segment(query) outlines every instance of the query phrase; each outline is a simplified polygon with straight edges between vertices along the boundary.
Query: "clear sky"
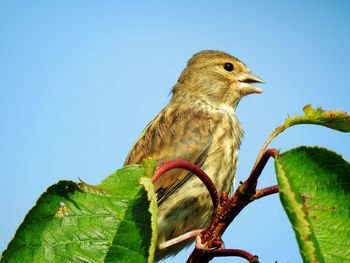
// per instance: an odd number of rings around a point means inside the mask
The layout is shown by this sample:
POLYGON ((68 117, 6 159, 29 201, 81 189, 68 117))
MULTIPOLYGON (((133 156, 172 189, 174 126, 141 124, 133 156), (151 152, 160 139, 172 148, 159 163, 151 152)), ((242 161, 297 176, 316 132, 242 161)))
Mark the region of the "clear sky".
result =
MULTIPOLYGON (((236 110, 245 130, 238 163, 237 182, 246 178, 261 146, 271 131, 288 116, 301 112, 302 107, 309 103, 329 109, 339 109, 350 112, 350 6, 349 1, 220 1, 128 1, 124 3, 118 1, 0 1, 0 166, 1 186, 0 252, 4 249, 27 212, 46 188, 61 179, 75 180, 79 177, 91 184, 96 184, 112 172, 121 166, 129 149, 146 124, 154 117, 169 100, 168 94, 191 55, 203 49, 223 50, 236 56, 245 62, 254 73, 265 80, 264 94, 245 97, 236 110)), ((227 248, 242 248, 260 256, 261 262, 301 262, 294 234, 277 195, 257 201, 246 208, 223 236, 227 248)), ((350 135, 314 126, 292 127, 270 145, 284 151, 300 145, 319 145, 337 151, 350 160, 350 135)), ((259 186, 268 186, 276 183, 272 161, 263 173, 259 186)), ((168 262, 182 262, 192 250, 188 249, 168 262)), ((230 259, 230 262, 246 262, 241 259, 230 259)), ((212 262, 228 262, 223 259, 217 259, 212 262)))

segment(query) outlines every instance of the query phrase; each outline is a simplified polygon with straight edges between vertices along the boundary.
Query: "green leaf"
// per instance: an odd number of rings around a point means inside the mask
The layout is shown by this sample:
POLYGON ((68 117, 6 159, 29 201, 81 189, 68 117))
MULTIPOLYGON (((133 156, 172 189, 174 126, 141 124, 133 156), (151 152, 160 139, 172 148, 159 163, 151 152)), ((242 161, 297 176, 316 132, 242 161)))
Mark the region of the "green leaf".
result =
POLYGON ((303 109, 305 115, 302 116, 296 115, 293 117, 288 117, 284 123, 285 129, 291 126, 301 124, 312 124, 324 126, 333 129, 344 132, 350 132, 350 116, 345 112, 337 110, 324 111, 321 107, 315 109, 310 105, 306 105, 303 109))
POLYGON ((282 125, 276 127, 265 142, 261 150, 258 155, 257 159, 254 165, 255 167, 258 162, 262 157, 268 146, 273 139, 283 132, 288 128, 295 125, 306 124, 311 124, 324 126, 332 129, 344 132, 350 132, 350 117, 348 113, 337 110, 324 111, 321 107, 314 109, 311 105, 307 105, 302 108, 305 114, 301 116, 297 115, 293 117, 287 117, 282 125))
POLYGON ((341 156, 324 148, 310 147, 300 147, 283 153, 280 157, 275 159, 275 165, 282 204, 293 226, 304 262, 350 262, 350 164, 344 160, 341 156))
POLYGON ((153 173, 155 165, 152 161, 142 165, 131 165, 117 171, 106 179, 99 185, 95 187, 82 182, 78 183, 70 181, 61 181, 47 189, 27 215, 17 231, 14 238, 3 253, 1 262, 152 262, 157 238, 156 226, 157 206, 153 186, 149 177, 153 173))

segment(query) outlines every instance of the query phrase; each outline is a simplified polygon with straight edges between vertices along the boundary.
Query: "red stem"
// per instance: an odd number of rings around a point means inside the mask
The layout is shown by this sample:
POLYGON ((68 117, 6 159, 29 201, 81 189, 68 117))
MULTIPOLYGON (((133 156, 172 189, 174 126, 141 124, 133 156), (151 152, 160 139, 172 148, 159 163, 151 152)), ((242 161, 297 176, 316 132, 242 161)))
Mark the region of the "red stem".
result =
POLYGON ((278 185, 273 185, 275 186, 272 186, 264 188, 257 190, 255 195, 252 197, 255 199, 259 199, 266 196, 277 193, 279 192, 279 188, 278 185))
MULTIPOLYGON (((256 191, 258 179, 269 158, 277 155, 278 151, 275 149, 268 149, 258 160, 256 164, 253 168, 247 180, 238 187, 233 195, 228 199, 227 195, 222 195, 222 198, 218 207, 214 212, 213 218, 208 226, 201 234, 201 245, 210 250, 202 250, 195 248, 188 259, 187 263, 195 263, 199 262, 201 263, 208 262, 215 256, 210 253, 214 251, 209 248, 218 247, 214 244, 221 240, 222 235, 228 226, 241 211, 243 208, 256 199, 272 194, 279 190, 276 186, 266 188, 256 191)), ((222 254, 223 257, 225 253, 237 252, 237 250, 226 250, 228 251, 217 252, 222 254)), ((257 257, 249 259, 252 262, 257 262, 257 257)))
POLYGON ((212 251, 211 250, 211 254, 216 257, 235 256, 241 257, 249 261, 250 262, 258 262, 258 256, 252 254, 244 250, 238 249, 217 249, 212 251))
POLYGON ((252 263, 259 263, 258 256, 252 254, 244 250, 238 249, 215 249, 213 250, 194 250, 187 261, 187 263, 207 263, 211 261, 214 257, 218 257, 235 256, 243 258, 247 260, 252 263))
POLYGON ((174 161, 165 162, 158 166, 154 175, 152 179, 152 183, 155 183, 163 174, 172 169, 179 168, 185 169, 185 170, 189 171, 198 177, 204 184, 208 190, 212 200, 215 209, 217 207, 219 200, 218 191, 217 193, 216 187, 212 180, 211 179, 201 168, 194 164, 190 162, 183 160, 172 160, 174 161))
POLYGON ((261 175, 262 171, 264 168, 270 157, 274 157, 278 152, 275 148, 273 148, 265 151, 262 157, 258 161, 257 165, 253 167, 253 168, 248 178, 244 183, 244 189, 241 190, 255 190, 259 176, 261 175))

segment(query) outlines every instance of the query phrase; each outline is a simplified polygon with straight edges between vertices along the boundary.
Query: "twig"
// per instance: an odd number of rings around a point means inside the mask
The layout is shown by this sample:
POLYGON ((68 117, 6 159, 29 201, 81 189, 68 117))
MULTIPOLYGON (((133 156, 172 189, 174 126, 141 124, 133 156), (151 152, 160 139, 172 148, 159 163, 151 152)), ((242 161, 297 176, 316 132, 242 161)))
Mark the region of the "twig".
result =
POLYGON ((210 194, 213 203, 214 209, 218 206, 219 200, 219 196, 215 185, 211 179, 201 168, 194 164, 190 162, 183 160, 175 160, 173 161, 165 162, 158 166, 152 180, 153 183, 157 181, 163 174, 172 169, 178 168, 182 168, 191 172, 199 178, 204 184, 208 190, 210 194))
POLYGON ((196 250, 195 255, 191 256, 187 261, 187 263, 205 263, 209 262, 215 257, 221 257, 234 256, 243 258, 247 260, 252 263, 259 263, 259 261, 258 256, 252 254, 244 250, 238 249, 216 249, 212 250, 196 250))
POLYGON ((262 157, 271 141, 277 136, 281 133, 287 128, 285 124, 283 124, 279 126, 275 128, 275 129, 270 135, 266 141, 264 143, 259 153, 253 168, 254 169, 257 165, 259 161, 262 157))
POLYGON ((259 161, 253 168, 248 178, 242 185, 241 190, 244 192, 254 190, 254 192, 257 184, 257 181, 270 157, 274 157, 278 152, 275 148, 273 148, 271 149, 266 150, 259 160, 259 161))
POLYGON ((257 255, 253 255, 250 253, 244 250, 238 249, 217 249, 210 252, 214 255, 213 256, 217 257, 234 256, 241 257, 249 261, 250 262, 258 263, 258 257, 257 255))
POLYGON ((269 195, 274 194, 279 192, 279 188, 278 185, 273 185, 275 186, 272 186, 260 189, 256 191, 256 193, 252 198, 256 200, 269 195))
MULTIPOLYGON (((276 155, 279 152, 275 149, 268 149, 261 157, 252 170, 247 180, 239 186, 231 198, 228 199, 226 194, 222 194, 219 204, 213 215, 213 217, 208 227, 201 233, 200 237, 204 250, 194 249, 187 262, 189 263, 200 262, 208 262, 214 257, 209 254, 215 250, 209 250, 212 248, 217 248, 216 244, 222 243, 221 238, 224 232, 237 215, 241 212, 243 208, 256 199, 256 188, 258 179, 269 158, 276 155), (204 261, 202 251, 206 250, 205 259, 204 261)), ((258 194, 258 199, 267 194, 271 194, 277 189, 273 188, 270 190, 263 190, 262 188, 258 194)))

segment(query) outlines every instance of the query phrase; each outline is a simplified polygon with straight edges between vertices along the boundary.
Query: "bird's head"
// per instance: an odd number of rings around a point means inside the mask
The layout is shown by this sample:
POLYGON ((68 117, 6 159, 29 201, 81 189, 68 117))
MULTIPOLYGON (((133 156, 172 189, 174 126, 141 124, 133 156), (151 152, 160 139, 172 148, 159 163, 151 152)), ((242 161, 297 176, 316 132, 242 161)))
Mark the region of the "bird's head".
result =
POLYGON ((263 80, 252 74, 249 68, 242 62, 236 58, 224 52, 208 50, 209 51, 202 51, 194 55, 188 62, 187 66, 183 71, 179 78, 177 83, 172 90, 174 99, 189 97, 195 99, 200 99, 219 107, 223 105, 228 106, 236 107, 241 97, 250 94, 257 93, 261 93, 263 90, 255 86, 254 83, 264 83, 263 80))

